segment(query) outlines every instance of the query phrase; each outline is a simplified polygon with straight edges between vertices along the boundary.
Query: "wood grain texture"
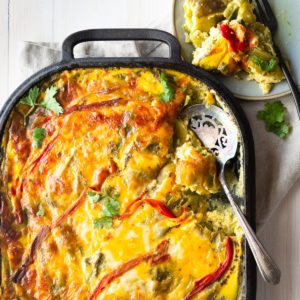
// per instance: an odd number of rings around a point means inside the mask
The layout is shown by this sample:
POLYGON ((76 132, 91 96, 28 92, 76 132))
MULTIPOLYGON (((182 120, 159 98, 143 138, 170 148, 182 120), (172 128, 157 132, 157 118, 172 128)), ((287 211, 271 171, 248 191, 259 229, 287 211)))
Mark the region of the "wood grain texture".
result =
POLYGON ((0 104, 1 106, 8 94, 8 81, 7 79, 9 75, 8 61, 9 47, 9 0, 0 0, 0 60, 1 64, 0 71, 0 104))
POLYGON ((20 52, 20 43, 23 41, 51 41, 53 38, 53 1, 48 1, 28 0, 24 1, 20 0, 10 0, 9 33, 9 57, 8 61, 9 65, 9 76, 8 78, 9 82, 8 86, 9 88, 8 92, 10 93, 22 82, 19 82, 17 73, 19 68, 18 63, 20 52))
MULTIPOLYGON (((9 94, 21 83, 17 81, 19 46, 23 40, 34 41, 61 42, 67 35, 75 31, 89 28, 128 27, 146 27, 153 22, 157 22, 167 17, 171 23, 171 10, 172 0, 81 0, 0 0, 0 106, 4 103, 9 94)), ((258 287, 257 300, 298 300, 300 293, 300 286, 299 282, 300 272, 300 179, 294 186, 276 212, 259 234, 262 241, 278 263, 282 270, 282 282, 275 287, 264 284, 258 274, 258 287)))

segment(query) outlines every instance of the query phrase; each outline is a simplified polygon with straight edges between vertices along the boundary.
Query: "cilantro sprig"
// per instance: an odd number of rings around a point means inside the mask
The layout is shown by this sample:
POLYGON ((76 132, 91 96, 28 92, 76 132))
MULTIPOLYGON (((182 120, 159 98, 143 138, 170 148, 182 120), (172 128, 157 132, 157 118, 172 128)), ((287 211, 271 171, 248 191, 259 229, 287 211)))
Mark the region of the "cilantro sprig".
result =
POLYGON ((103 201, 102 210, 102 217, 94 219, 94 227, 99 229, 100 228, 109 228, 112 226, 113 222, 113 218, 119 215, 120 205, 119 200, 118 202, 119 197, 118 193, 111 194, 106 190, 104 190, 104 192, 100 194, 95 192, 89 192, 87 193, 88 197, 93 203, 97 203, 98 202, 103 201))
POLYGON ((291 125, 285 120, 286 108, 281 101, 275 101, 277 102, 270 103, 266 103, 263 110, 257 112, 257 118, 265 122, 265 127, 268 132, 271 132, 281 138, 286 138, 289 133, 290 133, 291 129, 291 125))
POLYGON ((161 83, 163 88, 163 91, 161 95, 160 96, 161 101, 165 103, 168 103, 173 100, 175 93, 175 91, 172 85, 170 84, 169 79, 168 79, 166 74, 165 73, 161 73, 160 76, 161 83))
POLYGON ((271 58, 270 60, 266 60, 261 58, 258 56, 254 54, 251 57, 254 63, 260 66, 261 70, 268 72, 270 72, 274 71, 278 63, 276 58, 271 58))
POLYGON ((32 143, 34 148, 41 148, 42 146, 43 140, 45 139, 46 135, 46 130, 44 128, 40 128, 36 127, 38 128, 34 128, 32 136, 32 143))
POLYGON ((27 95, 20 99, 20 103, 30 106, 33 108, 37 106, 39 106, 52 111, 57 115, 60 115, 63 111, 63 109, 60 104, 56 99, 55 97, 58 91, 57 87, 53 86, 50 87, 45 90, 45 95, 42 101, 43 102, 38 103, 38 99, 40 94, 40 90, 38 87, 34 87, 30 89, 27 95))

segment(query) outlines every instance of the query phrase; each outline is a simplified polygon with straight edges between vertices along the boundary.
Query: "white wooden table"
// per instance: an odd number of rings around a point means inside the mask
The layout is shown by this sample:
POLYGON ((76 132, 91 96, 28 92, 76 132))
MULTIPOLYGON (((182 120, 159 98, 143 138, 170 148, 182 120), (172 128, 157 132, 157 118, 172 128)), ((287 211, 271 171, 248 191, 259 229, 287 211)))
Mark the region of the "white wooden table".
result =
MULTIPOLYGON (((69 34, 75 31, 90 28, 129 27, 144 27, 162 18, 167 18, 171 21, 171 10, 172 0, 48 0, 0 0, 0 105, 2 105, 8 96, 19 83, 16 79, 18 70, 18 49, 21 41, 35 41, 60 42, 69 34)), ((300 299, 300 191, 300 181, 298 181, 265 227, 260 231, 259 236, 282 269, 282 281, 278 286, 274 287, 264 284, 258 275, 257 300, 295 300, 300 299)))

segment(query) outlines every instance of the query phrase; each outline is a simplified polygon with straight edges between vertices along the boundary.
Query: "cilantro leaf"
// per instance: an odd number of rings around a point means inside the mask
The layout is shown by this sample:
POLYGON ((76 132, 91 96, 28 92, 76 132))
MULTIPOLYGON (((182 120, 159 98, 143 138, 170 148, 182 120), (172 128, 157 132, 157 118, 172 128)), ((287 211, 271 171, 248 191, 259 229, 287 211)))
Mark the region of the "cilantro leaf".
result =
POLYGON ((284 138, 289 134, 290 130, 290 126, 288 124, 284 123, 276 123, 268 130, 272 132, 281 138, 284 138))
POLYGON ((251 57, 254 63, 260 66, 260 67, 263 71, 270 72, 274 71, 278 63, 276 58, 272 58, 269 60, 265 60, 257 56, 258 55, 253 54, 251 57))
POLYGON ((103 216, 94 220, 94 227, 97 228, 109 228, 112 226, 113 222, 113 217, 114 217, 119 215, 120 205, 118 199, 120 195, 116 193, 111 196, 106 189, 104 191, 101 195, 91 192, 90 191, 92 197, 99 196, 99 200, 97 197, 97 202, 101 200, 104 199, 102 209, 103 216))
POLYGON ((20 103, 31 106, 34 106, 36 104, 39 94, 39 88, 35 86, 36 87, 31 88, 28 93, 27 95, 20 99, 20 103))
POLYGON ((45 211, 42 205, 40 204, 39 203, 37 214, 36 212, 36 216, 40 217, 45 216, 45 211))
POLYGON ((290 133, 291 129, 291 125, 286 122, 285 117, 286 109, 282 102, 280 101, 275 101, 277 102, 270 103, 266 103, 264 107, 264 110, 260 111, 257 112, 257 118, 265 122, 265 127, 268 132, 271 132, 281 138, 284 138, 290 133))
POLYGON ((173 88, 168 79, 165 73, 161 73, 160 76, 161 83, 163 88, 163 92, 162 93, 160 96, 161 101, 165 103, 167 103, 171 101, 174 98, 175 92, 174 88, 173 88))
POLYGON ((103 228, 107 228, 107 229, 111 227, 113 223, 113 221, 112 217, 107 216, 103 216, 105 217, 98 218, 94 220, 94 227, 99 229, 103 228))
POLYGON ((94 203, 95 203, 99 202, 102 198, 100 194, 97 193, 92 191, 88 191, 87 194, 88 198, 94 203))
POLYGON ((60 115, 63 111, 63 109, 60 104, 55 98, 55 96, 57 93, 57 88, 54 86, 50 86, 52 87, 47 88, 45 92, 45 96, 43 100, 39 105, 54 112, 56 115, 60 115))
POLYGON ((43 140, 45 139, 46 135, 46 130, 43 128, 34 128, 32 136, 32 141, 34 149, 35 148, 41 148, 42 146, 43 140))
POLYGON ((120 207, 120 204, 118 200, 114 199, 105 199, 103 203, 103 215, 106 217, 113 217, 118 216, 120 207))

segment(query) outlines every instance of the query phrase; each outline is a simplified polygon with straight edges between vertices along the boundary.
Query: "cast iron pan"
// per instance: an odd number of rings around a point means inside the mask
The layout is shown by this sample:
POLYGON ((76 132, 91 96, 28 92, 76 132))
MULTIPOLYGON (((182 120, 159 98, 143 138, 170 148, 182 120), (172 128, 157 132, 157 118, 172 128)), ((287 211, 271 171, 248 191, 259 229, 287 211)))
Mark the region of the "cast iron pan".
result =
MULTIPOLYGON (((0 138, 2 139, 5 129, 6 123, 12 110, 21 97, 32 87, 54 74, 63 71, 77 68, 98 67, 151 67, 173 69, 189 75, 203 82, 209 87, 216 91, 223 99, 228 109, 231 113, 240 131, 242 148, 244 152, 245 200, 245 213, 250 224, 255 228, 255 163, 253 139, 250 127, 247 118, 234 97, 231 92, 220 83, 217 79, 207 72, 182 61, 179 44, 176 38, 167 32, 151 29, 91 29, 77 32, 66 38, 62 46, 62 61, 58 63, 45 68, 33 75, 19 86, 12 94, 6 102, 0 113, 0 138), (80 43, 90 41, 117 41, 120 40, 139 40, 160 41, 169 45, 169 58, 156 57, 114 58, 101 57, 75 58, 73 52, 75 46, 80 43)), ((245 262, 246 284, 246 300, 252 300, 256 298, 256 265, 247 244, 245 242, 245 262)))

